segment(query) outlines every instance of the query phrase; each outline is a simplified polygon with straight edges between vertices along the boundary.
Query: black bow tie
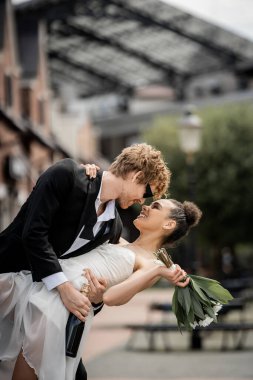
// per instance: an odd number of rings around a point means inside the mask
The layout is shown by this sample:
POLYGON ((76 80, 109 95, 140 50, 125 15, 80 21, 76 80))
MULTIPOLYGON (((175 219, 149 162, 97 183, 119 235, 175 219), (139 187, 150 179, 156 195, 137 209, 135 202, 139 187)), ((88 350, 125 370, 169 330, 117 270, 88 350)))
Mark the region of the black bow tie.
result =
POLYGON ((80 238, 82 238, 88 240, 94 240, 100 238, 105 233, 107 226, 111 227, 111 222, 112 224, 113 220, 108 220, 110 221, 105 221, 102 225, 102 226, 94 238, 93 230, 94 226, 94 225, 89 224, 85 226, 81 234, 80 233, 80 238))

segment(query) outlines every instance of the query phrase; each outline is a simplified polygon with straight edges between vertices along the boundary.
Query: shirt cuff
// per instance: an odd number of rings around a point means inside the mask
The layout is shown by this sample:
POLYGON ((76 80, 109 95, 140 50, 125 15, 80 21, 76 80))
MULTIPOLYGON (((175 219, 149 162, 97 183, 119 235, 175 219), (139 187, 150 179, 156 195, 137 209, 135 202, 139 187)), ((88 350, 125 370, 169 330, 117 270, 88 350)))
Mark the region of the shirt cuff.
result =
POLYGON ((69 281, 63 272, 57 272, 57 273, 50 275, 42 279, 42 281, 45 285, 47 289, 49 291, 53 289, 59 285, 68 281, 69 281))
POLYGON ((102 301, 101 303, 97 304, 92 304, 93 308, 94 312, 95 311, 101 308, 104 304, 102 301))

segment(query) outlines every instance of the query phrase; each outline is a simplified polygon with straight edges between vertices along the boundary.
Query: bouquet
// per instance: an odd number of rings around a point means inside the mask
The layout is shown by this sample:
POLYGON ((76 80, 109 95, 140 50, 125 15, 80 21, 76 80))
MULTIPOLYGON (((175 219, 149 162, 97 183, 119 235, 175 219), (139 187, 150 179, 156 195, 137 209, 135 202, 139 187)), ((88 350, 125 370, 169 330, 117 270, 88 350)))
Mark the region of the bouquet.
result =
MULTIPOLYGON (((226 304, 233 299, 233 298, 229 291, 222 287, 219 282, 215 280, 194 275, 188 275, 190 278, 190 282, 185 288, 175 287, 172 303, 172 309, 177 319, 178 326, 180 331, 183 328, 190 330, 194 329, 198 326, 205 327, 213 322, 217 323, 217 315, 223 304, 226 304)), ((156 252, 156 257, 163 262, 166 266, 172 270, 176 270, 176 265, 174 264, 164 248, 162 248, 156 252)))

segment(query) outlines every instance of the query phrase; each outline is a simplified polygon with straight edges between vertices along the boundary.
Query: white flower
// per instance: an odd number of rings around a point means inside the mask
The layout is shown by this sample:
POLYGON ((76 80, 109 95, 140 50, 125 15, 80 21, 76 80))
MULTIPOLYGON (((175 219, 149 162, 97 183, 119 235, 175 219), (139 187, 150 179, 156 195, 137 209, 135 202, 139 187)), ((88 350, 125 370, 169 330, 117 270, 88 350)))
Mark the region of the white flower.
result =
POLYGON ((217 314, 218 316, 218 312, 222 309, 222 305, 219 303, 217 303, 214 307, 213 305, 213 310, 216 316, 217 314))
POLYGON ((199 326, 205 327, 209 325, 213 322, 213 318, 212 318, 206 314, 205 313, 205 318, 204 320, 200 320, 199 322, 199 326))
POLYGON ((195 323, 190 323, 190 326, 194 329, 198 326, 200 325, 195 321, 193 322, 195 323))

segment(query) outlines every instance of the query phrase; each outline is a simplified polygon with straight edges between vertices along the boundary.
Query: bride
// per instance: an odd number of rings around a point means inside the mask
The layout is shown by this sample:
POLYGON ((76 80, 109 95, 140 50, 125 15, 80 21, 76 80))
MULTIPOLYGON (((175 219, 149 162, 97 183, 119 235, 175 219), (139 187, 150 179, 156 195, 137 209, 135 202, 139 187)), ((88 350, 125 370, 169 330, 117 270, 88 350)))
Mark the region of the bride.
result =
MULTIPOLYGON (((165 267, 163 263, 156 258, 155 254, 163 245, 175 243, 188 233, 190 228, 196 225, 201 217, 201 211, 193 202, 187 202, 181 203, 172 199, 161 199, 148 206, 143 205, 139 216, 134 220, 134 224, 141 234, 133 243, 123 246, 106 243, 84 255, 72 258, 59 260, 64 272, 76 288, 80 290, 81 286, 96 277, 102 277, 107 280, 108 288, 104 294, 103 301, 106 305, 112 306, 125 304, 136 294, 146 288, 151 286, 162 277, 177 286, 184 287, 188 285, 189 281, 184 270, 178 266, 174 271, 165 267)), ((62 303, 59 293, 55 290, 49 292, 42 282, 33 282, 30 271, 23 271, 16 273, 0 274, 0 361, 8 361, 17 359, 12 379, 17 380, 73 380, 83 351, 84 343, 92 321, 93 311, 91 310, 85 322, 85 327, 80 346, 76 358, 66 357, 65 352, 65 328, 69 313, 62 303)))

